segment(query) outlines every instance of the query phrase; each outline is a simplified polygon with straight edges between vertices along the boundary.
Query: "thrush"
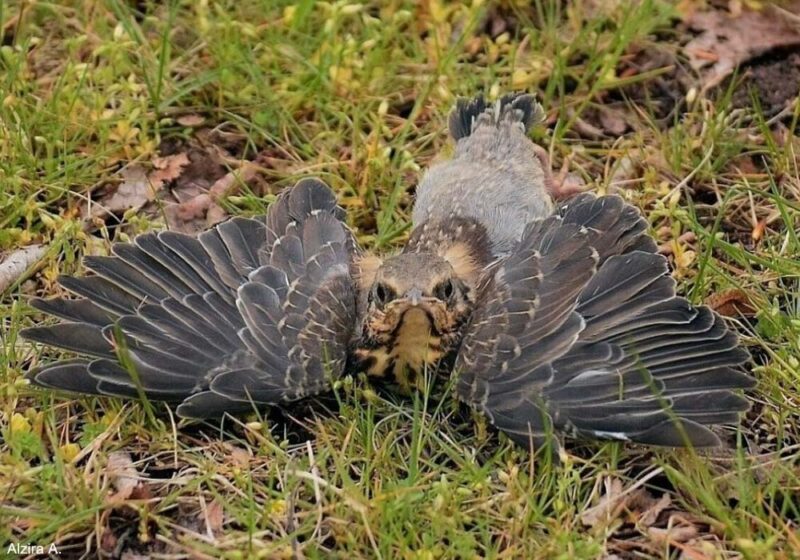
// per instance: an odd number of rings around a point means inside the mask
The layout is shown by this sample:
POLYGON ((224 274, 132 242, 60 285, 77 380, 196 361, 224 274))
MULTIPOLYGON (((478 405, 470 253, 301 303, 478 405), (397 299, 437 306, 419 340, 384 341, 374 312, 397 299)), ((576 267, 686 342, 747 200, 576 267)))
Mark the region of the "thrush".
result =
POLYGON ((487 416, 494 425, 523 446, 540 445, 553 433, 670 446, 714 446, 721 442, 709 426, 735 422, 748 403, 738 390, 753 386, 753 379, 742 370, 748 355, 719 316, 676 295, 676 287, 639 211, 619 197, 585 194, 554 204, 548 167, 526 132, 543 117, 540 105, 528 94, 510 94, 491 104, 482 98, 459 100, 448 120, 456 144, 454 157, 427 170, 417 187, 411 236, 400 253, 383 258, 361 251, 330 188, 316 179, 304 179, 278 197, 264 217, 231 219, 195 237, 167 231, 140 235, 129 244, 115 243, 111 256, 83 258, 89 274, 59 280, 76 297, 32 300, 32 305, 62 321, 24 330, 25 338, 75 352, 79 357, 45 365, 27 374, 36 385, 80 393, 149 398, 173 403, 181 417, 208 418, 301 399, 329 390, 333 379, 360 370, 410 391, 420 386, 426 370, 453 375, 456 397, 487 416))

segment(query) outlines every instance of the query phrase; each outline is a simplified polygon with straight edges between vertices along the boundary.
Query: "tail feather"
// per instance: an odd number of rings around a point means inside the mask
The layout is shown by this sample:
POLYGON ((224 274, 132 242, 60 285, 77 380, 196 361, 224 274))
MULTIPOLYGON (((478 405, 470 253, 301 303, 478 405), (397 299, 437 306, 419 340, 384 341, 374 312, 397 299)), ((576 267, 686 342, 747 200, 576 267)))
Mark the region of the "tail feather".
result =
POLYGON ((533 126, 544 119, 544 111, 533 95, 518 92, 505 95, 494 104, 488 103, 482 95, 472 99, 461 98, 457 100, 456 106, 449 116, 449 130, 455 140, 470 136, 478 123, 487 123, 495 126, 503 122, 518 122, 522 123, 526 132, 533 126))

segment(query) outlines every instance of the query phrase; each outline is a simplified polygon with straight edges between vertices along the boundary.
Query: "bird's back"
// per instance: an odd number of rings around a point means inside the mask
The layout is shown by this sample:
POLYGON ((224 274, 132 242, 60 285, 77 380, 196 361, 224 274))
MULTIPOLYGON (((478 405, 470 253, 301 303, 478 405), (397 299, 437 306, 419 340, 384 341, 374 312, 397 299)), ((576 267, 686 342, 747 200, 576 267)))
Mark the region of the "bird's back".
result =
POLYGON ((542 118, 542 108, 530 94, 511 94, 490 105, 481 98, 459 102, 450 117, 450 131, 457 143, 453 159, 434 165, 427 171, 419 184, 413 214, 414 227, 418 227, 429 221, 445 221, 455 216, 475 219, 486 228, 495 255, 507 254, 521 237, 526 224, 552 214, 553 205, 545 186, 545 172, 526 133, 529 127, 542 118))

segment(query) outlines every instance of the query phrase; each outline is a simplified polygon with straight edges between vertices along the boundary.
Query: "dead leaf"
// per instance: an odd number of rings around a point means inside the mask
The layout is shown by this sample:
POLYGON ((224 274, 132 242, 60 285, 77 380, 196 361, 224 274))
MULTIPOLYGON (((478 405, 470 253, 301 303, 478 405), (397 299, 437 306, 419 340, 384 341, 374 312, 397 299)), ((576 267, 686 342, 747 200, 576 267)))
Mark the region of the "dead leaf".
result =
POLYGON ((580 515, 580 519, 583 524, 590 527, 606 527, 613 521, 619 518, 623 520, 625 524, 630 524, 642 528, 648 528, 656 524, 662 512, 669 508, 672 504, 670 496, 664 493, 658 500, 644 488, 624 489, 621 480, 611 477, 606 484, 607 492, 600 500, 597 505, 586 510, 580 515))
POLYGON ((637 521, 637 524, 642 527, 650 527, 656 523, 661 513, 671 505, 671 499, 669 495, 665 493, 660 499, 653 501, 651 497, 651 504, 642 512, 637 521))
POLYGON ((609 135, 614 137, 623 135, 626 131, 628 126, 624 111, 613 107, 603 106, 598 109, 598 119, 604 131, 609 135))
POLYGON ((155 169, 148 175, 151 184, 160 189, 164 184, 174 181, 181 175, 183 168, 189 164, 189 159, 187 153, 178 153, 170 156, 155 158, 152 162, 155 169))
POLYGON ((46 246, 40 245, 32 245, 15 250, 7 255, 0 263, 0 293, 4 291, 19 280, 28 270, 39 262, 44 256, 47 250, 46 246))
POLYGON ((574 129, 581 137, 593 140, 601 139, 605 136, 603 130, 588 122, 576 114, 575 111, 570 109, 568 112, 568 116, 572 121, 574 129))
POLYGON ((608 189, 610 193, 618 193, 622 190, 638 181, 638 172, 640 159, 641 155, 638 150, 632 150, 616 161, 610 176, 608 184, 608 189))
POLYGON ((116 492, 108 496, 107 501, 124 501, 129 499, 134 490, 139 484, 138 473, 129 454, 123 451, 116 451, 109 454, 106 471, 116 492))
POLYGON ((757 224, 753 228, 751 235, 752 240, 756 243, 762 239, 766 228, 766 220, 762 219, 757 222, 757 224))
POLYGON ((96 201, 91 210, 91 217, 96 218, 105 216, 109 214, 121 214, 130 210, 139 210, 146 204, 156 198, 158 192, 163 186, 179 177, 182 170, 189 162, 188 156, 184 153, 153 159, 153 165, 154 169, 148 173, 145 167, 139 164, 131 164, 120 171, 122 181, 110 194, 96 201))
POLYGON ((131 209, 137 210, 149 201, 155 199, 155 190, 149 183, 146 170, 141 165, 131 164, 119 172, 122 182, 110 195, 102 198, 94 203, 91 208, 91 216, 96 218, 111 214, 123 213, 131 209))
POLYGON ((680 525, 678 526, 672 526, 665 528, 648 527, 647 532, 648 536, 656 543, 660 545, 686 542, 696 537, 699 533, 698 527, 691 525, 680 525))
POLYGON ((729 317, 744 316, 751 316, 755 314, 757 310, 748 294, 741 289, 733 288, 723 292, 712 295, 706 298, 705 302, 707 306, 721 315, 729 317))
POLYGON ((209 534, 213 536, 221 531, 224 520, 224 512, 222 504, 216 499, 207 505, 205 512, 205 521, 209 534))
POLYGON ((244 162, 239 168, 226 174, 215 182, 206 192, 202 192, 183 202, 165 207, 165 212, 170 229, 193 233, 207 228, 225 219, 226 213, 219 203, 224 198, 234 193, 242 184, 254 179, 259 166, 252 162, 244 162))
POLYGON ((205 122, 205 118, 203 116, 195 114, 187 114, 189 115, 184 115, 177 118, 176 122, 182 126, 189 127, 196 127, 201 125, 205 122))
POLYGON ((746 176, 760 175, 762 172, 756 164, 754 157, 748 154, 741 154, 734 158, 731 163, 734 170, 739 173, 746 176))
POLYGON ((133 490, 130 495, 130 500, 150 500, 154 497, 152 488, 150 484, 144 482, 140 482, 133 490))
POLYGON ((118 538, 114 535, 113 531, 108 528, 105 528, 102 534, 100 539, 99 546, 100 550, 109 556, 113 554, 118 544, 118 538))
POLYGON ((688 58, 692 67, 702 73, 702 89, 706 90, 715 86, 733 72, 736 67, 773 49, 800 46, 800 31, 791 25, 780 9, 773 6, 766 6, 762 11, 744 10, 736 18, 728 13, 718 10, 691 13, 685 20, 689 27, 700 34, 691 40, 683 49, 688 58))
POLYGON ((618 517, 625 505, 627 495, 623 493, 623 488, 621 480, 614 478, 607 479, 606 492, 596 505, 585 510, 579 516, 580 520, 585 526, 594 528, 607 526, 618 517))
POLYGON ((252 459, 252 454, 248 449, 230 444, 231 443, 223 442, 222 446, 225 452, 236 465, 241 467, 245 467, 249 465, 252 459))
POLYGON ((697 560, 704 558, 704 550, 712 548, 709 539, 719 539, 720 532, 701 518, 678 509, 667 492, 658 499, 643 486, 641 480, 625 488, 621 480, 608 476, 604 482, 605 493, 594 506, 583 512, 579 517, 582 523, 594 529, 599 529, 607 534, 608 555, 619 554, 624 558, 640 556, 655 557, 668 546, 678 548, 683 554, 682 558, 697 560))
POLYGON ((122 560, 150 560, 151 556, 139 554, 131 551, 124 551, 119 558, 122 560))

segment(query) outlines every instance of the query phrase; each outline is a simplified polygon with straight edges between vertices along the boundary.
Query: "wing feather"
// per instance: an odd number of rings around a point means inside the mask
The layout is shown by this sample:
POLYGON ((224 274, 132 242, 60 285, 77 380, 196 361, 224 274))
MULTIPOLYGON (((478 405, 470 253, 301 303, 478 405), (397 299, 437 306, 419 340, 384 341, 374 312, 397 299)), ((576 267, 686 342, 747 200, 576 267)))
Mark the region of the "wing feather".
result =
POLYGON ((39 385, 86 393, 136 397, 143 391, 150 398, 177 403, 180 416, 205 417, 251 409, 253 402, 270 404, 299 398, 326 390, 330 376, 342 374, 355 324, 355 287, 349 271, 357 245, 329 188, 317 180, 305 180, 281 194, 263 218, 233 218, 194 238, 173 231, 140 235, 130 244, 115 244, 110 257, 86 257, 86 265, 94 274, 80 278, 64 277, 61 283, 80 299, 34 300, 32 305, 65 321, 54 325, 33 327, 22 332, 27 338, 96 358, 61 361, 29 372, 29 378, 39 385), (122 348, 135 369, 135 376, 119 363, 117 354, 122 348))
POLYGON ((542 443, 549 430, 558 429, 582 436, 628 440, 656 445, 716 445, 720 441, 706 425, 735 421, 747 402, 734 390, 751 387, 754 380, 739 369, 749 356, 719 317, 708 309, 693 306, 675 294, 675 282, 669 276, 665 258, 655 253, 656 247, 639 212, 618 197, 597 197, 586 193, 561 206, 555 216, 529 225, 518 247, 484 286, 456 359, 457 391, 462 399, 486 413, 493 423, 522 445, 542 443))

